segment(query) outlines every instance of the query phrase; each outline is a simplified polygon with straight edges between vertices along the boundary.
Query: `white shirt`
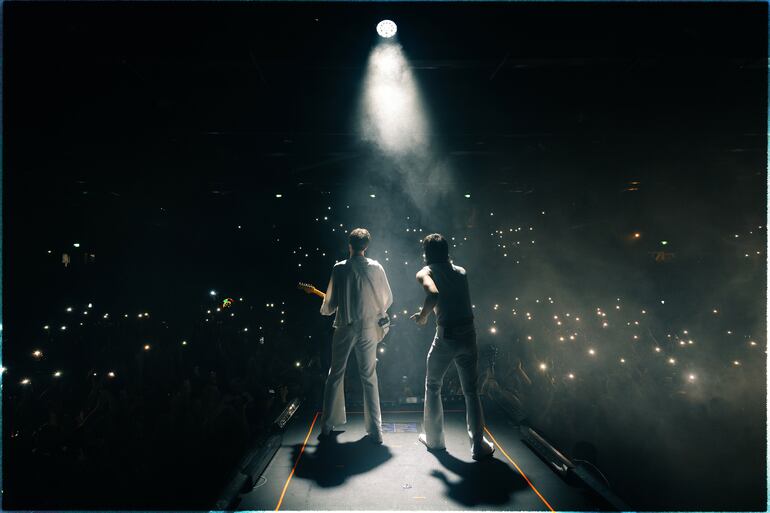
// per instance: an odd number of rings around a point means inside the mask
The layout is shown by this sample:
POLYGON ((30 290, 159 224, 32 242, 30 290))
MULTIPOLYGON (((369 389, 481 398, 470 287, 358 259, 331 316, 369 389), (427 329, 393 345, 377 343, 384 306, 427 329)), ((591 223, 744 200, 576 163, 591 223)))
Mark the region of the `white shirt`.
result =
POLYGON ((333 268, 331 278, 320 311, 321 315, 331 315, 336 312, 334 327, 346 326, 354 323, 362 326, 375 326, 380 318, 385 317, 388 308, 392 305, 393 297, 385 272, 381 265, 375 260, 360 256, 354 256, 349 259, 337 263, 333 268))

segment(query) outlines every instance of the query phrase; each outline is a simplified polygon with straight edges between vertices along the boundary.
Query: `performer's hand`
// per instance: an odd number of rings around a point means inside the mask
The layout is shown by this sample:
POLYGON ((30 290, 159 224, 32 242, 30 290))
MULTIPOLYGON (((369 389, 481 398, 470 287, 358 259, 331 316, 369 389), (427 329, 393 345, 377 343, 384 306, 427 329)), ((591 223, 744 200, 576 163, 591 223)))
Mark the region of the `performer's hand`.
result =
POLYGON ((423 326, 427 324, 427 316, 423 316, 421 312, 417 312, 410 317, 410 319, 413 319, 418 325, 423 326))

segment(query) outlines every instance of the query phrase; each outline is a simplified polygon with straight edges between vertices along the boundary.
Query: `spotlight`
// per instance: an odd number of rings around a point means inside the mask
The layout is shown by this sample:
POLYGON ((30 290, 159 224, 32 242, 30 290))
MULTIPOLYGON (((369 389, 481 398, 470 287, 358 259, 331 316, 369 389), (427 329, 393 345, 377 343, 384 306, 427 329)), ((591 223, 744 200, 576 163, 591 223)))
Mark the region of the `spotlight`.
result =
POLYGON ((384 38, 391 38, 396 34, 397 30, 397 26, 393 21, 389 20, 384 20, 379 22, 376 28, 379 35, 384 38))

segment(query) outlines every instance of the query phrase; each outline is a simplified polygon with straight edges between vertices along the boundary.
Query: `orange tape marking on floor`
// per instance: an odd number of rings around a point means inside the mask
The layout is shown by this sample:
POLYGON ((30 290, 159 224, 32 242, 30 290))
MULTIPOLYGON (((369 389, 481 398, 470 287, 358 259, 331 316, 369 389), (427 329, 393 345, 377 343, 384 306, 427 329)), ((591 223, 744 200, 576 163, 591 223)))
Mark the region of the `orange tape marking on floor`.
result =
POLYGON ((320 412, 316 412, 307 434, 304 440, 301 450, 289 475, 284 486, 279 500, 275 509, 277 512, 280 508, 286 492, 302 455, 304 451, 309 438, 313 430, 315 424, 320 412))
POLYGON ((496 440, 489 430, 485 426, 484 429, 488 435, 489 435, 493 442, 501 451, 509 461, 513 464, 516 469, 526 481, 530 487, 547 507, 550 511, 555 513, 555 511, 545 498, 541 494, 527 477, 521 469, 511 457, 507 453, 504 449, 496 440))

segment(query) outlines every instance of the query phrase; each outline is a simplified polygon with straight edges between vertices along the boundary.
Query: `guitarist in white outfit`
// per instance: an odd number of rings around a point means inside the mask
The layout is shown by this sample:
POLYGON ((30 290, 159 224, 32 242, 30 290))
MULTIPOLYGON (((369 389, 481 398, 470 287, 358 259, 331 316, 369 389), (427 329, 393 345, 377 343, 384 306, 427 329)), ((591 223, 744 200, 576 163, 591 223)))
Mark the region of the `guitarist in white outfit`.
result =
POLYGON ((376 366, 376 349, 386 332, 389 319, 387 312, 393 301, 392 293, 383 268, 378 262, 363 256, 371 240, 369 232, 361 227, 351 231, 349 237, 349 248, 350 258, 335 264, 320 311, 322 315, 336 314, 334 322, 335 331, 332 344, 331 367, 325 385, 320 441, 329 437, 332 428, 346 423, 345 399, 343 386, 347 361, 351 350, 355 348, 363 389, 364 411, 364 423, 369 440, 377 444, 382 444, 381 413, 376 366))

